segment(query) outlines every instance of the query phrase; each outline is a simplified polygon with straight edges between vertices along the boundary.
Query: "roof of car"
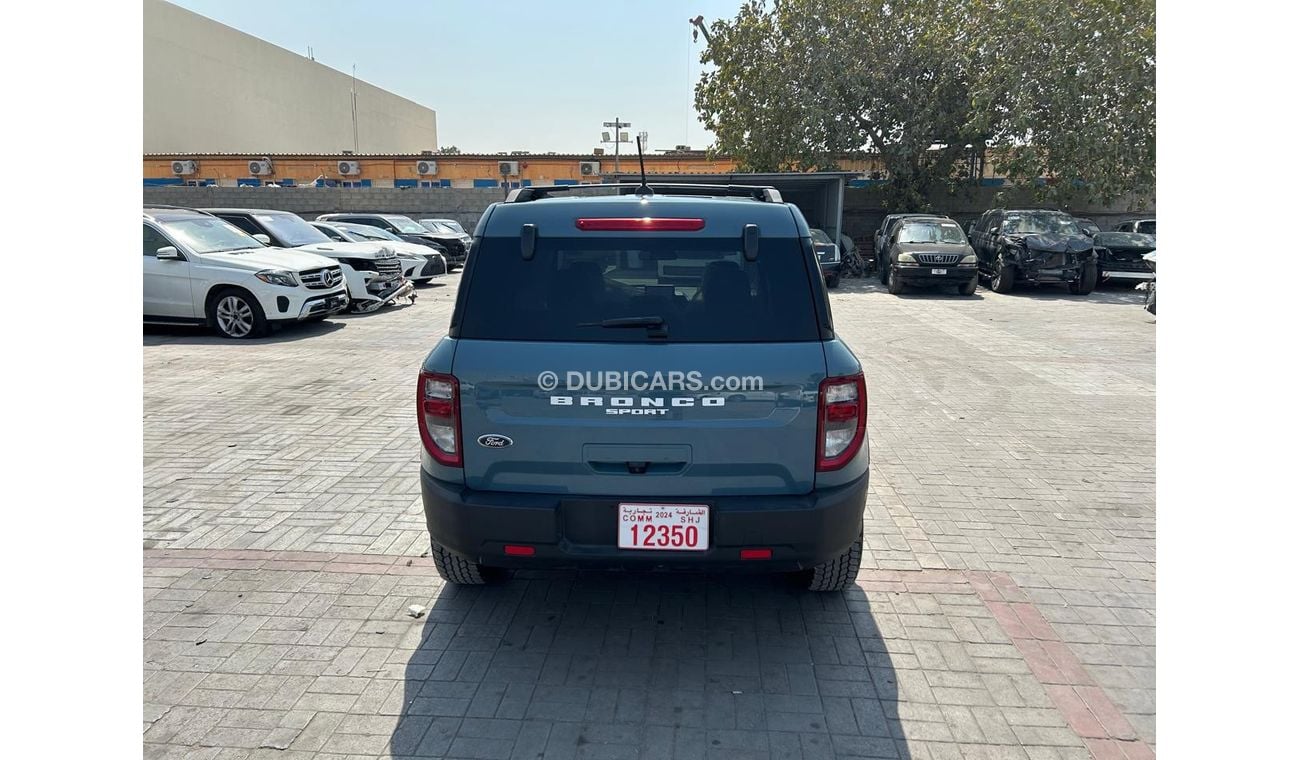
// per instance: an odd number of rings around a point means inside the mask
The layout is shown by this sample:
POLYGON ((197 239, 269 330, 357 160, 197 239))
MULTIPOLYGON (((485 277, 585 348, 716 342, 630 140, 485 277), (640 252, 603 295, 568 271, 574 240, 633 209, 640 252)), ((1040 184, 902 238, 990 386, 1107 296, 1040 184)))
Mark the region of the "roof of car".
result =
POLYGON ((705 220, 704 230, 696 232, 666 232, 657 234, 681 236, 710 237, 740 236, 746 224, 758 224, 762 236, 781 237, 797 237, 809 234, 801 214, 793 212, 790 204, 761 201, 754 198, 657 194, 647 196, 622 194, 614 195, 575 196, 567 195, 540 198, 526 202, 492 204, 482 220, 484 236, 517 236, 523 224, 536 224, 538 234, 544 236, 625 236, 645 233, 629 233, 581 232, 576 229, 576 220, 584 217, 607 218, 701 218, 705 220))
POLYGON ((297 215, 290 212, 281 210, 263 209, 233 208, 204 208, 200 210, 212 214, 251 214, 274 215, 297 215))
POLYGON ((325 221, 329 221, 337 217, 370 217, 387 219, 404 218, 411 218, 402 214, 374 212, 335 212, 333 213, 320 215, 325 221))
POLYGON ((187 218, 197 216, 212 216, 202 210, 184 207, 161 205, 145 205, 143 209, 143 215, 151 219, 162 221, 187 218))

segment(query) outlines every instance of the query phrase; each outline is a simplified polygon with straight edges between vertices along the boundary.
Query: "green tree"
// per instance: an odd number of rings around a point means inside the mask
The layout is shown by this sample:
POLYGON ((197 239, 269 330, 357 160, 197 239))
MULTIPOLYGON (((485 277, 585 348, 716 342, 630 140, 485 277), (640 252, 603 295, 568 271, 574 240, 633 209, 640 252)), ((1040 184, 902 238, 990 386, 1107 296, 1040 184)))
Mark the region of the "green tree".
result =
POLYGON ((1084 194, 1107 199, 1154 184, 1154 0, 786 0, 770 7, 762 0, 749 0, 733 19, 712 22, 701 61, 715 65, 696 83, 696 108, 717 138, 716 150, 738 156, 743 168, 759 171, 832 168, 840 156, 876 152, 890 175, 886 203, 897 209, 923 209, 932 190, 960 179, 959 158, 989 148, 993 163, 1018 183, 1035 185, 1040 175, 1064 180, 1039 188, 1044 195, 1084 194))
POLYGON ((1017 184, 1035 183, 1042 176, 1052 181, 1037 188, 1041 196, 1059 203, 1079 198, 1108 202, 1124 195, 1149 195, 1155 187, 1155 0, 1005 0, 986 4, 987 32, 981 36, 980 66, 972 86, 975 110, 990 135, 990 150, 995 166, 1017 184))
POLYGON ((461 150, 457 146, 451 145, 453 146, 445 146, 438 149, 438 154, 451 155, 456 155, 461 154, 461 150))

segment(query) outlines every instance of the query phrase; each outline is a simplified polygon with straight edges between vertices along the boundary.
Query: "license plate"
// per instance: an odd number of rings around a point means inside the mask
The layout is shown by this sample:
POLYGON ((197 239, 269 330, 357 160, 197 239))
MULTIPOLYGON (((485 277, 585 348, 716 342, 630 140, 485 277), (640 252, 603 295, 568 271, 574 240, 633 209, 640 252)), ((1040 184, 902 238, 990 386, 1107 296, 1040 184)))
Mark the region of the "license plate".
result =
POLYGON ((946 275, 948 270, 945 268, 941 269, 932 269, 932 275, 946 275))
POLYGON ((709 509, 708 505, 686 504, 641 504, 619 503, 618 548, 623 549, 682 551, 706 551, 709 544, 709 509))

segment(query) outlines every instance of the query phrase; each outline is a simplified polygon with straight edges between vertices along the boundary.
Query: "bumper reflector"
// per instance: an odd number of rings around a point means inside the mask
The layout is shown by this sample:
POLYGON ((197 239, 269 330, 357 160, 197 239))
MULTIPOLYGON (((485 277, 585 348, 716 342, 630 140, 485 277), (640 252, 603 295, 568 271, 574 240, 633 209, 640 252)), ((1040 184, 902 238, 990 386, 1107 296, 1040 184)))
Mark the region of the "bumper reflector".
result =
POLYGON ((504 545, 504 554, 511 556, 531 556, 535 555, 535 547, 524 545, 504 545))
POLYGON ((767 560, 772 558, 772 550, 769 548, 744 548, 740 550, 740 558, 743 560, 767 560))

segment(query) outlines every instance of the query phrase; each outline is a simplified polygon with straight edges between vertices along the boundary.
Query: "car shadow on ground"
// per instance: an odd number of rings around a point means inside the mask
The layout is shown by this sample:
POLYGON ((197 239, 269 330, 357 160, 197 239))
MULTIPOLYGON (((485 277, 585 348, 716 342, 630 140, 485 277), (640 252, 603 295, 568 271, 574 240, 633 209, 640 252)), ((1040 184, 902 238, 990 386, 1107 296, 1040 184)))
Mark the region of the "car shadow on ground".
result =
POLYGON ((230 339, 222 337, 206 326, 164 325, 145 324, 143 328, 143 345, 147 347, 168 344, 228 345, 233 346, 284 343, 313 338, 343 329, 344 325, 337 320, 340 315, 334 315, 321 321, 288 324, 274 329, 268 337, 251 339, 230 339))
POLYGON ((332 315, 322 320, 290 323, 274 327, 270 335, 263 338, 240 340, 223 338, 204 326, 144 324, 143 329, 143 346, 171 344, 236 345, 247 344, 261 345, 292 342, 319 337, 344 328, 346 322, 356 319, 362 319, 413 306, 409 299, 403 298, 398 302, 384 307, 374 312, 362 313, 347 311, 332 315))
POLYGON ((870 599, 859 586, 842 593, 812 594, 785 576, 715 576, 692 574, 528 572, 487 587, 443 586, 433 601, 405 670, 400 716, 390 739, 390 755, 396 759, 435 757, 741 757, 856 756, 912 758, 899 723, 899 683, 870 599))
POLYGON ((1144 302, 1145 296, 1141 291, 1134 290, 1131 283, 1101 283, 1088 295, 1071 295, 1064 286, 1018 286, 1008 295, 1046 301, 1056 300, 1075 301, 1083 301, 1113 305, 1141 306, 1144 302))
MULTIPOLYGON (((956 286, 908 286, 903 293, 893 297, 905 299, 929 299, 940 298, 957 300, 976 301, 983 300, 985 294, 978 288, 975 294, 967 296, 956 293, 956 286)), ((839 288, 829 292, 864 293, 874 292, 889 295, 887 286, 879 282, 878 276, 870 275, 866 277, 842 280, 839 288)))

